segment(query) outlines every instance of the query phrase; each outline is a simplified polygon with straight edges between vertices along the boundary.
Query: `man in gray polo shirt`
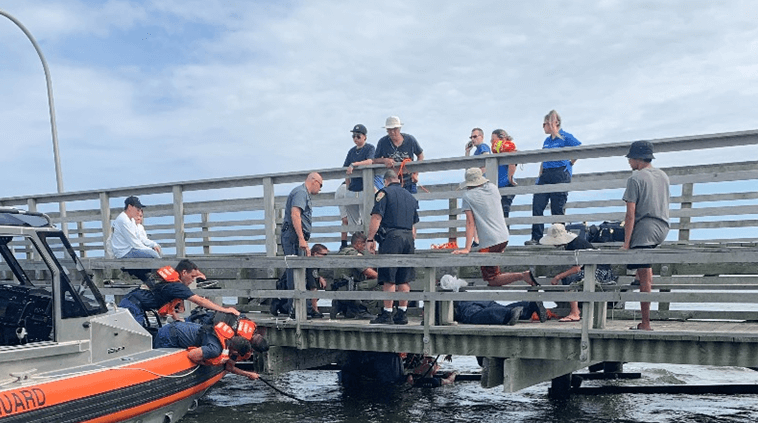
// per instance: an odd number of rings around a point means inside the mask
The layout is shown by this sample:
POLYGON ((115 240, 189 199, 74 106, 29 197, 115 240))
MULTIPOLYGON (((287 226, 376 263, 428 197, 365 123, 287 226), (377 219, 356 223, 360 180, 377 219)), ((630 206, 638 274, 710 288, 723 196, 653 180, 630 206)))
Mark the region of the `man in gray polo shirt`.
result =
MULTIPOLYGON (((654 160, 652 143, 645 141, 636 141, 630 146, 630 150, 626 156, 633 171, 633 175, 627 180, 627 186, 622 198, 626 202, 625 229, 625 236, 624 243, 621 249, 649 249, 657 247, 665 240, 669 230, 669 177, 661 170, 653 167, 650 161, 654 160)), ((640 292, 651 292, 653 271, 651 264, 629 264, 628 269, 636 269, 636 277, 640 283, 640 292)), ((641 302, 641 323, 629 329, 638 330, 652 330, 650 323, 650 302, 641 302)))
MULTIPOLYGON (((312 219, 311 196, 319 193, 323 184, 323 179, 318 173, 314 172, 308 175, 304 183, 294 188, 288 196, 285 207, 285 213, 282 225, 281 240, 282 248, 285 255, 298 255, 309 256, 310 252, 308 244, 312 226, 312 219)), ((287 269, 287 289, 294 290, 294 275, 293 269, 287 269)), ((292 313, 292 299, 289 299, 284 306, 287 312, 292 313)))

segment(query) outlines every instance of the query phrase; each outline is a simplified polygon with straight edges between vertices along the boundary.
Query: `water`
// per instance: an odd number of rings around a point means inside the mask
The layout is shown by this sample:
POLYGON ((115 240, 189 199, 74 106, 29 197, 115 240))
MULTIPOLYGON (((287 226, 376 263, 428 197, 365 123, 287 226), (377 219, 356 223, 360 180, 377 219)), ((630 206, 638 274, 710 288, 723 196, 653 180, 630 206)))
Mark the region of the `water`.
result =
MULTIPOLYGON (((511 394, 503 393, 502 387, 483 389, 478 382, 464 381, 438 388, 401 388, 385 391, 372 387, 356 392, 345 392, 338 383, 336 371, 297 371, 282 375, 270 381, 280 389, 308 402, 300 403, 276 392, 260 381, 252 381, 228 374, 203 397, 199 407, 184 418, 182 423, 279 422, 350 422, 365 423, 424 422, 565 422, 570 423, 593 422, 669 422, 673 423, 698 422, 758 422, 758 395, 655 395, 633 394, 605 395, 575 395, 567 400, 560 401, 547 399, 548 382, 511 394)), ((585 381, 582 386, 616 385, 725 384, 758 384, 758 372, 743 368, 634 363, 627 363, 623 369, 627 372, 642 372, 642 379, 617 381, 585 381)), ((455 357, 453 363, 441 363, 443 370, 456 370, 462 373, 474 373, 480 370, 474 357, 455 357)))

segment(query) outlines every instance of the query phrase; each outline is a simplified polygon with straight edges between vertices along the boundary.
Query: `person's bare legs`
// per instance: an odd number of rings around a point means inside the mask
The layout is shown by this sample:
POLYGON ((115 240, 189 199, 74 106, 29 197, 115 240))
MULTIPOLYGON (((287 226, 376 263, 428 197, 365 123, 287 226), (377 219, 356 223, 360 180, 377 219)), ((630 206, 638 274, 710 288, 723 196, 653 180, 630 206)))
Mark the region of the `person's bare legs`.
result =
MULTIPOLYGON (((637 270, 637 278, 640 282, 640 292, 651 292, 653 275, 652 268, 641 268, 637 270)), ((640 302, 641 314, 641 322, 638 326, 638 329, 647 330, 652 330, 650 323, 650 302, 640 302)))
POLYGON ((570 311, 569 315, 568 315, 563 318, 559 319, 560 322, 568 322, 579 321, 581 318, 581 314, 578 303, 578 302, 569 302, 570 306, 570 311))
POLYGON ((488 281, 488 286, 500 286, 507 285, 514 282, 519 281, 524 281, 531 286, 529 271, 524 272, 518 272, 500 273, 495 276, 492 280, 488 281))
MULTIPOLYGON (((383 292, 394 292, 396 291, 395 286, 395 284, 390 282, 387 282, 383 283, 382 288, 383 292)), ((392 310, 393 306, 393 300, 384 300, 383 304, 385 310, 392 310)), ((407 306, 407 301, 405 303, 407 306)))
MULTIPOLYGON (((397 285, 397 292, 410 292, 410 287, 409 283, 405 283, 397 285)), ((399 303, 399 307, 407 307, 408 305, 408 300, 399 300, 398 303, 399 303)), ((385 308, 386 306, 386 301, 385 303, 385 308)), ((391 306, 391 301, 390 303, 390 308, 391 306)), ((395 286, 394 284, 393 287, 395 286)))

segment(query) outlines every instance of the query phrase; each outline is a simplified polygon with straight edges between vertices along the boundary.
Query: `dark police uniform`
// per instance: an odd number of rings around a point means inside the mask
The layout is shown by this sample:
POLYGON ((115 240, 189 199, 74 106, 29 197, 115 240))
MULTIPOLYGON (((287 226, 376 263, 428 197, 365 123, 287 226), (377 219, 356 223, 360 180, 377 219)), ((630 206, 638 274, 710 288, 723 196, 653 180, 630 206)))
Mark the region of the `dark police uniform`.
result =
MULTIPOLYGON (((419 221, 418 212, 418 201, 398 183, 393 183, 378 192, 375 197, 375 203, 371 214, 378 214, 382 216, 381 224, 378 232, 386 234, 380 242, 378 254, 415 254, 415 248, 412 230, 414 224, 419 221)), ((415 268, 378 268, 378 275, 379 284, 386 282, 397 284, 407 283, 415 278, 415 268)))

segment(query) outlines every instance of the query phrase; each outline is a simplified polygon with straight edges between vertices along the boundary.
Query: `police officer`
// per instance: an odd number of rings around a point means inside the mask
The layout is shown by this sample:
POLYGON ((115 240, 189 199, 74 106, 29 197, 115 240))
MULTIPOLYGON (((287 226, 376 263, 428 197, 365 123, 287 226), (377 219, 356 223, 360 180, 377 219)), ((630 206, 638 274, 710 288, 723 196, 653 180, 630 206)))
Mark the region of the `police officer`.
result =
MULTIPOLYGON (((374 254, 377 241, 379 242, 379 254, 414 254, 415 250, 414 240, 415 236, 413 225, 419 221, 417 200, 401 186, 397 174, 394 170, 388 170, 384 176, 385 187, 376 194, 374 206, 372 210, 367 242, 369 250, 374 254)), ((394 267, 378 269, 378 280, 384 292, 410 292, 409 282, 415 278, 415 269, 411 267, 394 267)), ((393 300, 384 300, 384 309, 377 317, 369 322, 373 324, 408 324, 406 313, 408 301, 404 300, 399 301, 398 312, 392 317, 393 300)))
MULTIPOLYGON (((285 214, 282 225, 281 242, 284 255, 300 255, 309 256, 308 241, 310 237, 312 218, 311 196, 319 193, 323 184, 323 179, 318 173, 314 172, 308 175, 304 183, 294 188, 288 196, 285 207, 285 214)), ((294 280, 293 269, 287 269, 287 289, 294 290, 294 280)), ((288 299, 284 307, 288 313, 293 313, 292 299, 288 299)))

